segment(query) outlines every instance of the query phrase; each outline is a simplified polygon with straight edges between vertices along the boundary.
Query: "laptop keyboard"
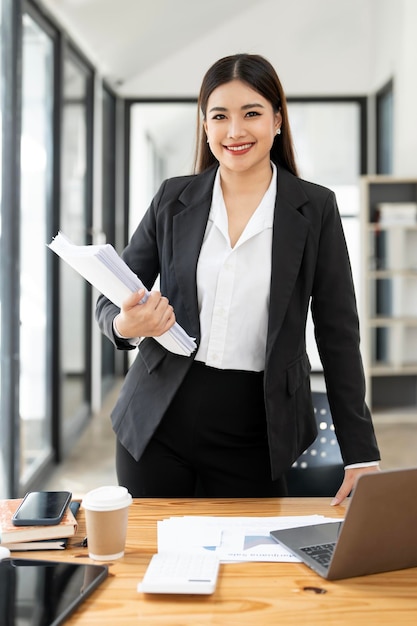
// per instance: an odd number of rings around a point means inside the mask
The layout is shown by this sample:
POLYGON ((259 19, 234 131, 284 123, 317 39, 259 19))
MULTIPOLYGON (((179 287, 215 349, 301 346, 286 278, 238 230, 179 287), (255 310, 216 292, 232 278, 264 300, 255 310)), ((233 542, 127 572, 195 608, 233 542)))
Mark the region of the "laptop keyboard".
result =
POLYGON ((329 543, 312 546, 308 546, 300 549, 307 555, 321 565, 325 567, 329 565, 336 544, 334 541, 333 543, 329 543))

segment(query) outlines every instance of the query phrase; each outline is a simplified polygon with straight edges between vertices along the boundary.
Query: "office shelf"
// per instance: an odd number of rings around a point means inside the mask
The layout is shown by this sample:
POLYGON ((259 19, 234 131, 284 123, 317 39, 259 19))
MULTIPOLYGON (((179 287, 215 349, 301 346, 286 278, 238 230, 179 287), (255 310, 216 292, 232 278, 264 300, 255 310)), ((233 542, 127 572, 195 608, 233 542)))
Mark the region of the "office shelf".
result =
POLYGON ((371 409, 390 414, 399 409, 408 415, 414 415, 417 421, 417 179, 386 176, 364 176, 361 181, 361 322, 362 348, 367 384, 367 399, 371 409))

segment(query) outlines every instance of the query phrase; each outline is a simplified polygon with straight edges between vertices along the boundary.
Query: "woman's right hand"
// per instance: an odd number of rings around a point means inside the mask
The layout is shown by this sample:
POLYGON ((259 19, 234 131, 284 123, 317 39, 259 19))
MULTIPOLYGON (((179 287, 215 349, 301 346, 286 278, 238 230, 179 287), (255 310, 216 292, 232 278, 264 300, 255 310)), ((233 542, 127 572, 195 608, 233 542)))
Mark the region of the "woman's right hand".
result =
POLYGON ((116 329, 120 335, 127 338, 144 337, 157 337, 163 334, 171 328, 176 321, 174 311, 167 298, 161 295, 160 291, 151 291, 146 301, 142 305, 140 302, 145 294, 145 290, 141 289, 133 293, 123 301, 120 312, 116 317, 114 321, 116 329))

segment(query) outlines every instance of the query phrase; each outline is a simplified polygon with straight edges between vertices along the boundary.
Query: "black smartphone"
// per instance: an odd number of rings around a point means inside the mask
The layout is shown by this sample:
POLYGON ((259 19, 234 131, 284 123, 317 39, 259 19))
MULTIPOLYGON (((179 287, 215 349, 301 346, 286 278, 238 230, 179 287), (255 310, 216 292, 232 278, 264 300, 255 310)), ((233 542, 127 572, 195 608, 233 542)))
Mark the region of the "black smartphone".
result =
POLYGON ((17 526, 48 525, 54 525, 59 524, 72 498, 72 493, 67 491, 34 491, 26 494, 22 502, 12 517, 12 523, 17 526))

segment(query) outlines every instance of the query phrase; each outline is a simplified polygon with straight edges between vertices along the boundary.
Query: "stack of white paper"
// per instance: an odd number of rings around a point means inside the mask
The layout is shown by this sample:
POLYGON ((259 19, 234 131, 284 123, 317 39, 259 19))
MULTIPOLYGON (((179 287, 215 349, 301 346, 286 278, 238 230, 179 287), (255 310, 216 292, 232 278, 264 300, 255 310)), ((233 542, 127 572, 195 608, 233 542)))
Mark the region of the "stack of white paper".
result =
POLYGON ((340 519, 329 518, 319 515, 310 515, 306 516, 248 517, 194 516, 182 516, 165 519, 157 522, 158 552, 196 552, 213 551, 218 555, 221 562, 240 561, 298 562, 300 560, 269 536, 272 530, 317 524, 327 522, 340 522, 340 519))
MULTIPOLYGON (((59 231, 48 247, 52 250, 104 295, 116 305, 120 307, 123 301, 131 293, 145 287, 141 281, 119 256, 111 244, 93 245, 75 245, 59 231)), ((155 338, 160 344, 170 351, 179 355, 188 356, 193 353, 196 348, 195 340, 189 336, 179 324, 175 323, 167 332, 160 336, 155 338)), ((146 291, 145 295, 141 302, 145 302, 150 292, 146 291)))
POLYGON ((377 208, 379 211, 379 222, 381 225, 388 226, 396 225, 401 226, 414 226, 417 222, 417 203, 411 202, 386 202, 377 204, 377 208))

